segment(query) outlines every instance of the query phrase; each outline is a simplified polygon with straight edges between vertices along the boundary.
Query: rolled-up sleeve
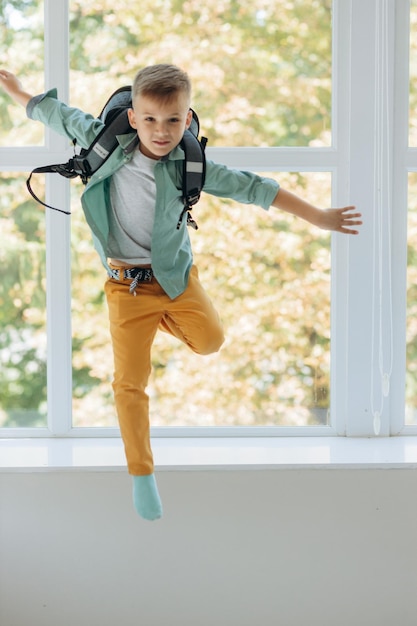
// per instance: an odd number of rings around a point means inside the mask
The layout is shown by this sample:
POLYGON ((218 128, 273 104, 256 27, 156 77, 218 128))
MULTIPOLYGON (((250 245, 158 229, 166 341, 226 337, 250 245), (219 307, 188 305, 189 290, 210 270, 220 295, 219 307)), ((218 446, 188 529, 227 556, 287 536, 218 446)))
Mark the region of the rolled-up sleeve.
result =
POLYGON ((278 182, 270 178, 260 176, 252 172, 237 170, 228 167, 208 160, 206 167, 206 178, 203 190, 208 193, 217 197, 230 198, 245 204, 253 204, 261 207, 267 210, 271 205, 277 194, 280 187, 278 182))
POLYGON ((26 107, 26 114, 29 119, 37 119, 34 113, 35 108, 41 101, 47 97, 50 97, 56 100, 57 98, 57 91, 55 88, 43 93, 35 96, 30 99, 26 107))
POLYGON ((53 89, 33 97, 28 103, 26 109, 27 116, 32 120, 39 121, 61 135, 65 136, 73 140, 75 139, 80 147, 86 148, 91 144, 104 125, 102 121, 83 111, 74 107, 70 107, 57 98, 57 89, 53 89))

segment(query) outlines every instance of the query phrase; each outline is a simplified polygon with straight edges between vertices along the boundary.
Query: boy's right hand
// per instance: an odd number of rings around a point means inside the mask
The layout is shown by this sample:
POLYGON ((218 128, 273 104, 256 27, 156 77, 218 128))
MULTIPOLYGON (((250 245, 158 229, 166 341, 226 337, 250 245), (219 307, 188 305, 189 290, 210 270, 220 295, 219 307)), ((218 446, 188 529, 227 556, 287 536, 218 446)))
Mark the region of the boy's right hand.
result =
POLYGON ((0 69, 0 85, 4 90, 14 101, 23 106, 26 107, 29 101, 32 97, 32 95, 24 91, 22 85, 20 81, 15 75, 10 72, 6 70, 0 69))

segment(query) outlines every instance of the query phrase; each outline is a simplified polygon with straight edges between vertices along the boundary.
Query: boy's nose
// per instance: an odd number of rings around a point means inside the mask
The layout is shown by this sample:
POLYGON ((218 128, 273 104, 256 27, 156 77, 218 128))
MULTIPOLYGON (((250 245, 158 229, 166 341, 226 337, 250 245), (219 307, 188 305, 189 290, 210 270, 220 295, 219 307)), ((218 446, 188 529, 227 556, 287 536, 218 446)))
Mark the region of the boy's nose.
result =
POLYGON ((167 127, 165 123, 161 122, 156 125, 156 132, 162 135, 167 133, 167 127))

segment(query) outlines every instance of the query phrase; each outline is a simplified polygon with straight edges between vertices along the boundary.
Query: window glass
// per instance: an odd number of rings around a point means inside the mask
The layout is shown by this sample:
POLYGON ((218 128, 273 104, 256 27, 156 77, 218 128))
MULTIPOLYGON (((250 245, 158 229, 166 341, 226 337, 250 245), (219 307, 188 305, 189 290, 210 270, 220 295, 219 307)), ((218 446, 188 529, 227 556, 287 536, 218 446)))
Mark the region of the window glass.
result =
POLYGON ((208 0, 203 3, 196 0, 143 0, 139 8, 129 0, 119 0, 116 7, 112 0, 70 0, 71 104, 97 115, 113 89, 131 83, 137 70, 146 65, 169 62, 180 66, 189 73, 193 84, 193 104, 202 122, 203 133, 209 137, 209 146, 329 146, 331 142, 332 0, 208 0))
MULTIPOLYGON (((5 0, 1 3, 0 22, 0 49, 1 67, 8 69, 19 77, 27 90, 33 94, 41 93, 44 89, 44 4, 42 0, 5 0)), ((20 105, 14 104, 4 92, 0 89, 0 146, 33 146, 42 145, 44 141, 44 130, 41 124, 28 124, 25 111, 20 105)))
POLYGON ((407 325, 406 329, 407 345, 406 386, 406 424, 417 424, 417 172, 409 173, 408 229, 408 256, 407 279, 407 325))
POLYGON ((26 192, 25 177, 20 174, 2 173, 0 179, 2 192, 0 199, 0 401, 0 427, 23 427, 46 426, 46 337, 45 318, 46 314, 45 255, 45 228, 43 208, 33 202, 26 192))
MULTIPOLYGON (((406 414, 405 418, 406 424, 417 424, 417 354, 416 350, 417 342, 417 210, 417 173, 412 171, 409 175, 408 212, 408 235, 407 292, 407 317, 406 336, 407 346, 406 377, 406 414)), ((417 0, 412 0, 410 15, 410 79, 409 102, 409 144, 412 148, 417 146, 417 46, 416 40, 417 36, 417 0)))
POLYGON ((410 79, 409 102, 409 144, 412 148, 417 146, 417 0, 411 0, 410 25, 410 79))
MULTIPOLYGON (((275 209, 266 212, 259 208, 216 199, 205 194, 193 211, 200 230, 191 232, 194 253, 201 280, 218 310, 224 324, 227 339, 220 353, 204 357, 195 355, 179 342, 163 333, 157 334, 153 352, 153 370, 149 387, 151 418, 153 426, 256 426, 265 425, 302 426, 328 423, 330 352, 330 235, 275 209)), ((81 213, 78 199, 82 189, 73 186, 72 249, 74 420, 74 426, 113 426, 117 424, 113 402, 111 384, 113 365, 103 287, 105 271, 91 245, 89 232, 81 213)), ((321 206, 330 206, 331 174, 317 172, 306 174, 280 174, 273 175, 285 187, 321 206)))

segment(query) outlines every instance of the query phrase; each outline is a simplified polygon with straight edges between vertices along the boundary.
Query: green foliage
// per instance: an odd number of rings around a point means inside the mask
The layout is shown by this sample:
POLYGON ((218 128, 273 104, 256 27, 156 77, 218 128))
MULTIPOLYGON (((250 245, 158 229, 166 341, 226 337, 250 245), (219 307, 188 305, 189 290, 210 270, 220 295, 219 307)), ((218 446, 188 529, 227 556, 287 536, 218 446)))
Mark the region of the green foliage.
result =
MULTIPOLYGON (((2 67, 8 67, 21 78, 28 90, 37 93, 43 91, 44 61, 44 33, 43 4, 42 0, 3 0, 0 16, 0 54, 2 67)), ((42 142, 43 132, 41 125, 29 127, 25 113, 22 107, 12 103, 1 89, 0 94, 0 146, 17 146, 38 145, 42 142)))
POLYGON ((90 111, 99 111, 113 79, 113 88, 130 81, 140 67, 156 62, 173 62, 189 71, 194 87, 194 105, 204 123, 203 127, 212 145, 297 146, 320 142, 327 146, 329 142, 331 98, 331 0, 297 1, 270 0, 266 2, 223 0, 202 3, 195 0, 142 0, 139 13, 137 6, 126 0, 119 2, 115 11, 114 3, 104 0, 100 2, 75 0, 71 4, 71 62, 75 87, 72 94, 74 104, 90 111))
POLYGON ((2 178, 0 248, 0 402, 1 412, 5 426, 44 425, 46 405, 45 320, 45 252, 43 227, 44 215, 34 204, 28 201, 24 190, 24 179, 15 175, 5 174, 2 178))

